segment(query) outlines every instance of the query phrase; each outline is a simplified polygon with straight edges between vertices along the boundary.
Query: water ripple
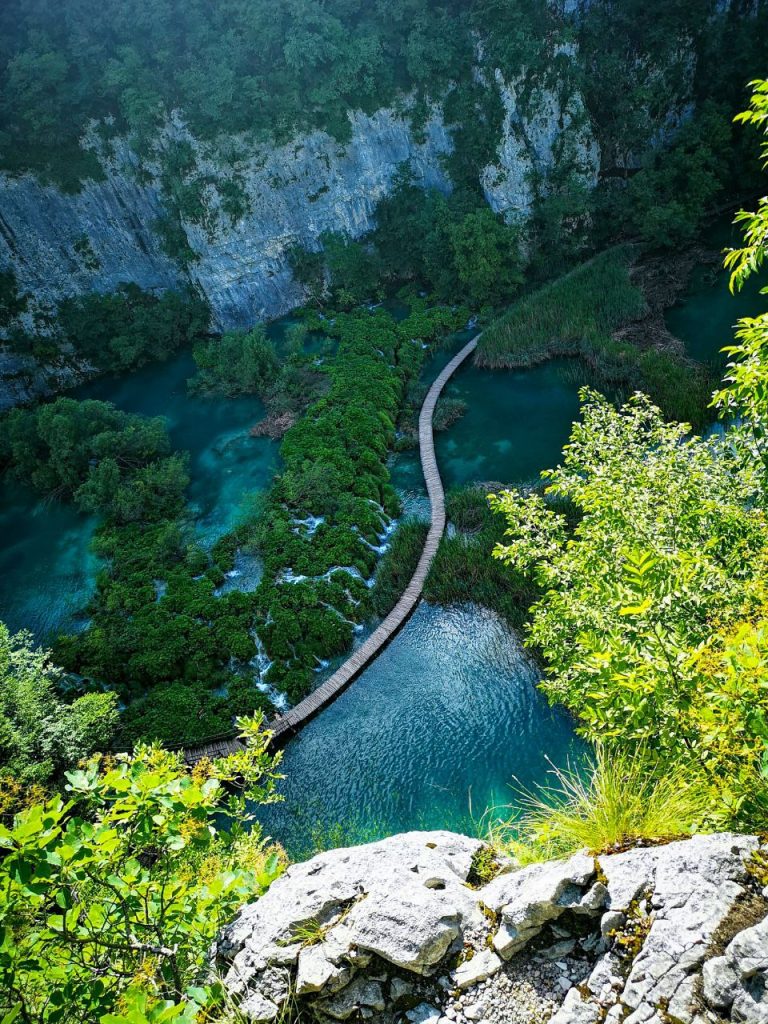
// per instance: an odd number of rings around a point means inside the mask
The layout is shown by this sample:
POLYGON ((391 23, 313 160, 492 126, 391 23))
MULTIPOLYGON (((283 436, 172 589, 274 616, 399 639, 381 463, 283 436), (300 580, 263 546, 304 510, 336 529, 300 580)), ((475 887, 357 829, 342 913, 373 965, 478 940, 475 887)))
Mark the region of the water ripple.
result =
POLYGON ((475 606, 445 608, 422 603, 406 627, 361 678, 294 739, 285 751, 284 803, 264 811, 263 823, 297 855, 307 851, 317 834, 337 842, 368 838, 416 827, 451 827, 469 829, 487 808, 514 801, 513 779, 528 787, 541 778, 548 768, 546 756, 561 764, 580 749, 568 717, 550 708, 536 687, 538 672, 515 636, 497 615, 475 606), (341 837, 333 832, 337 825, 344 829, 341 837))

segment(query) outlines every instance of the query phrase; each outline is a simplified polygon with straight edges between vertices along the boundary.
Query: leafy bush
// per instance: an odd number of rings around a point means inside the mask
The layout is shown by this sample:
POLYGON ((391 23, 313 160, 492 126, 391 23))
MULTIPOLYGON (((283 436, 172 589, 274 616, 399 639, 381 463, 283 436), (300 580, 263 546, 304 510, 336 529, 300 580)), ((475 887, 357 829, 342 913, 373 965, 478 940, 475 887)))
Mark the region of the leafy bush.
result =
POLYGON ((102 1021, 106 1024, 133 1024, 137 1021, 194 1020, 198 1012, 218 998, 208 963, 211 942, 240 906, 263 892, 284 866, 281 851, 264 840, 247 806, 274 800, 278 760, 266 752, 267 737, 257 719, 239 723, 248 745, 241 753, 188 770, 180 756, 147 746, 113 760, 95 757, 67 775, 66 793, 32 805, 0 828, 0 883, 3 893, 4 942, 0 970, 0 1010, 8 1019, 60 1022, 102 1021))
POLYGON ((159 297, 145 292, 134 284, 128 284, 109 294, 90 294, 65 300, 59 307, 59 319, 65 337, 72 345, 76 353, 101 369, 114 372, 139 367, 150 361, 166 359, 181 346, 190 343, 208 331, 210 312, 206 303, 190 293, 167 291, 159 297))
POLYGON ((93 400, 80 401, 66 398, 33 408, 15 408, 6 415, 0 443, 0 459, 9 465, 11 473, 48 497, 71 497, 88 511, 108 511, 126 484, 134 491, 132 500, 140 515, 153 517, 153 509, 142 507, 142 492, 152 490, 150 473, 154 474, 155 489, 162 484, 170 488, 168 502, 177 503, 187 482, 182 465, 167 458, 170 448, 165 421, 159 417, 151 419, 122 412, 109 403, 93 400))
POLYGON ((258 325, 249 331, 230 331, 195 345, 193 354, 199 370, 198 377, 191 382, 192 388, 203 392, 231 396, 242 393, 262 394, 277 379, 279 364, 274 345, 267 339, 264 326, 258 325))
POLYGON ((712 803, 712 817, 723 816, 755 785, 767 730, 764 723, 768 707, 758 674, 737 673, 736 679, 703 658, 703 651, 719 649, 717 637, 762 613, 768 533, 759 473, 729 436, 704 440, 686 437, 686 427, 668 424, 644 396, 637 396, 619 411, 598 395, 584 391, 583 422, 575 425, 560 468, 546 473, 547 493, 571 502, 579 517, 573 530, 562 515, 547 508, 540 495, 521 496, 507 491, 491 502, 507 519, 507 535, 494 554, 518 571, 529 572, 545 594, 533 607, 529 641, 542 651, 548 663, 544 691, 577 714, 580 730, 589 738, 619 745, 623 749, 652 744, 662 764, 696 764, 720 797, 712 803))
POLYGON ((5 625, 0 622, 0 789, 11 805, 19 795, 18 787, 35 783, 44 786, 60 779, 63 769, 74 767, 80 758, 108 743, 116 725, 118 715, 116 694, 112 693, 93 693, 78 697, 70 702, 64 701, 58 689, 62 674, 52 663, 49 651, 34 647, 30 634, 11 635, 5 625))

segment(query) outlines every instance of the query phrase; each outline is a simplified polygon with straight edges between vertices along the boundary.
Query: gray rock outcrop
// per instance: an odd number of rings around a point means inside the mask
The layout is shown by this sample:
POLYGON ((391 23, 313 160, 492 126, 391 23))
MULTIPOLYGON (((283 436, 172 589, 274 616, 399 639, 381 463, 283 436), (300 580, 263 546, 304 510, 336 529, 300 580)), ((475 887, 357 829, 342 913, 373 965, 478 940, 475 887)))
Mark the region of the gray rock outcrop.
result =
POLYGON ((248 1021, 276 1021, 288 1000, 296 1000, 321 1021, 366 1020, 383 1024, 464 1024, 468 1021, 489 1024, 622 1024, 716 1024, 722 1020, 768 1024, 768 905, 754 860, 758 839, 730 834, 706 836, 594 858, 586 854, 522 868, 501 857, 496 877, 480 886, 470 886, 481 841, 445 832, 414 832, 360 847, 330 851, 289 869, 261 900, 245 908, 221 936, 215 954, 227 986, 248 1021))
MULTIPOLYGON (((548 181, 555 167, 561 175, 570 175, 572 189, 593 189, 597 183, 600 166, 600 151, 581 91, 564 83, 534 86, 532 95, 522 104, 518 97, 530 88, 525 70, 509 83, 497 69, 495 75, 504 109, 503 125, 496 159, 481 171, 481 181, 485 196, 494 212, 501 213, 508 222, 524 222, 532 213, 538 190, 545 196, 548 191, 548 181)), ((572 61, 576 60, 576 48, 571 44, 556 47, 555 56, 572 61)))

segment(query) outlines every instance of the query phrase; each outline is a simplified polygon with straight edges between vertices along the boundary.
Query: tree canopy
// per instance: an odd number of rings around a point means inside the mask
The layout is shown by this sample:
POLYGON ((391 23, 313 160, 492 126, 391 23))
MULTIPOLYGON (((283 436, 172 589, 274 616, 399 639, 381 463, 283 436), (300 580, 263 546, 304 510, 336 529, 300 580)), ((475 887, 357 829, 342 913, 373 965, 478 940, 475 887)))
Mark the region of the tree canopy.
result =
POLYGON ((0 794, 0 813, 14 807, 24 788, 35 784, 41 788, 60 778, 65 769, 74 767, 81 758, 108 744, 114 731, 118 716, 117 695, 113 693, 89 693, 66 703, 58 689, 63 673, 53 665, 49 652, 34 646, 30 634, 11 635, 5 625, 0 622, 0 794))
MULTIPOLYGON (((666 424, 659 409, 640 393, 618 410, 596 392, 583 391, 582 422, 575 424, 560 467, 544 473, 544 494, 507 492, 490 500, 507 519, 507 533, 494 554, 518 571, 529 572, 544 594, 531 608, 530 641, 541 650, 547 662, 546 693, 575 712, 584 735, 626 751, 652 752, 656 772, 683 768, 688 778, 702 778, 712 797, 700 824, 735 824, 760 831, 768 822, 768 707, 765 672, 768 613, 766 582, 768 551, 766 428, 768 417, 765 316, 741 321, 725 381, 713 400, 727 416, 738 415, 721 434, 692 437, 686 424, 666 424)), ((736 219, 745 226, 745 246, 728 253, 734 288, 763 265, 768 237, 765 199, 754 213, 741 212, 736 219)), ((752 105, 740 119, 768 129, 768 82, 755 82, 752 105)))

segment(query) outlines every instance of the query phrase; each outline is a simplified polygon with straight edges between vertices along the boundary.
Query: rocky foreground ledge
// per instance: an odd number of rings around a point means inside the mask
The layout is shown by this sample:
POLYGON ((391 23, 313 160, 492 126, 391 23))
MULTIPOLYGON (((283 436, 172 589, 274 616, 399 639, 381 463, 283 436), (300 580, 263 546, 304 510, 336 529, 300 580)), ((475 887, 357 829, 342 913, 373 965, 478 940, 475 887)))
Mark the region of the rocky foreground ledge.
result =
POLYGON ((516 869, 512 862, 497 862, 495 878, 474 886, 480 861, 489 859, 481 841, 446 832, 412 832, 369 845, 331 851, 291 867, 257 903, 247 906, 221 937, 215 952, 228 989, 240 999, 243 1016, 254 1023, 298 1017, 328 1022, 365 1020, 375 1024, 620 1024, 714 1024, 723 1020, 768 1023, 768 864, 757 838, 730 834, 704 836, 597 858, 580 853, 565 860, 516 869))

